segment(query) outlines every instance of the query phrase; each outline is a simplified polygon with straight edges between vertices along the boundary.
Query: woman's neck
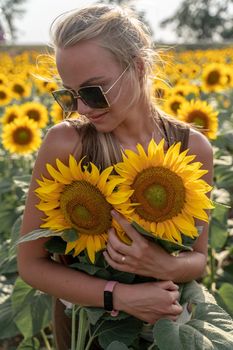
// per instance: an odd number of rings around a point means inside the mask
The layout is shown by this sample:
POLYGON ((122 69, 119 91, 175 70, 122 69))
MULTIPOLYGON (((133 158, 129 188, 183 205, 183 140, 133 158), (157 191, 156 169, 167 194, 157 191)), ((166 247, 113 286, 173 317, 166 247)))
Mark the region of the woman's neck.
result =
POLYGON ((120 145, 122 149, 130 149, 135 150, 138 143, 140 143, 146 149, 151 139, 153 138, 158 142, 162 137, 159 125, 156 122, 155 113, 156 115, 156 110, 154 110, 149 106, 145 107, 147 108, 139 109, 135 110, 135 115, 132 110, 130 115, 125 122, 120 125, 114 132, 114 134, 120 145))

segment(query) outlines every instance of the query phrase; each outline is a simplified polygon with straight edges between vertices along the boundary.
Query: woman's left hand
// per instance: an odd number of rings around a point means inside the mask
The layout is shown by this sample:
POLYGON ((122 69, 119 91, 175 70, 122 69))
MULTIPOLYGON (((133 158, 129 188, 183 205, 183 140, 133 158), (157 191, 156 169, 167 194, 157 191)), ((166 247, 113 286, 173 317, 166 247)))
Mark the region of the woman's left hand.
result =
POLYGON ((112 215, 123 229, 132 242, 130 246, 122 242, 118 237, 113 228, 110 229, 108 233, 109 235, 106 250, 103 254, 109 265, 115 269, 126 272, 134 273, 140 275, 165 280, 170 279, 170 272, 174 262, 174 258, 161 247, 157 244, 148 240, 135 230, 131 224, 121 215, 113 210, 112 215))

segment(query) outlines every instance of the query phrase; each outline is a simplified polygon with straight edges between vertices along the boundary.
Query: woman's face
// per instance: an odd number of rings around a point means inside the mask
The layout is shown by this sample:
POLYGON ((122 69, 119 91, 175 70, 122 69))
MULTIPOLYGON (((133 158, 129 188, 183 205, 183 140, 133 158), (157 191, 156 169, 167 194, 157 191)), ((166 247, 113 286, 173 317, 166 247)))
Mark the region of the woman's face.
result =
MULTIPOLYGON (((56 59, 58 71, 61 77, 64 87, 70 89, 77 91, 81 86, 100 85, 104 91, 107 91, 113 84, 121 74, 124 69, 114 60, 113 56, 108 50, 101 47, 98 41, 90 40, 91 41, 81 42, 74 46, 63 49, 58 48, 56 52, 56 59)), ((127 69, 124 74, 114 86, 106 95, 110 105, 110 107, 106 109, 95 109, 88 106, 79 98, 78 101, 78 111, 81 115, 85 115, 95 126, 97 130, 104 132, 110 132, 117 128, 121 123, 125 121, 126 115, 125 107, 130 103, 133 91, 132 87, 126 78, 128 71, 127 69), (119 94, 120 88, 122 93, 119 94)))

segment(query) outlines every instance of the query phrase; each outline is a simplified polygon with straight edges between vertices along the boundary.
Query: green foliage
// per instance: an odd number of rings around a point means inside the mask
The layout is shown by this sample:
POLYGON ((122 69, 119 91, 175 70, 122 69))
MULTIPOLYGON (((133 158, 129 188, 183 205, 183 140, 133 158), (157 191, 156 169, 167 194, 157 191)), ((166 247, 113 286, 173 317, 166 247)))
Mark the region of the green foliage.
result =
POLYGON ((233 15, 231 6, 232 4, 232 0, 198 0, 194 2, 191 0, 184 0, 173 15, 163 20, 160 25, 164 27, 172 24, 178 36, 189 42, 192 40, 197 42, 201 40, 208 40, 210 41, 221 38, 226 39, 233 39, 233 30, 232 17, 233 15))
POLYGON ((12 39, 16 39, 17 35, 17 31, 14 23, 16 18, 22 16, 25 11, 21 6, 23 6, 21 5, 27 1, 25 0, 0 0, 0 8, 6 22, 8 26, 11 36, 12 39))

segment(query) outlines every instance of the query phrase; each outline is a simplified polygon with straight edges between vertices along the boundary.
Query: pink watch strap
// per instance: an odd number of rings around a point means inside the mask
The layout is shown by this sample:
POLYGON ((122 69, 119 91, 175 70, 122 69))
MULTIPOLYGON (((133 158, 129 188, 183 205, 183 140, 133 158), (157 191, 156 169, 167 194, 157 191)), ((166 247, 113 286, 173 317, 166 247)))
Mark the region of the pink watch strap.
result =
MULTIPOLYGON (((118 282, 116 281, 108 281, 105 286, 104 291, 114 292, 113 291, 113 290, 115 286, 118 282)), ((116 317, 119 313, 120 312, 116 310, 112 310, 110 314, 111 316, 116 317)))

